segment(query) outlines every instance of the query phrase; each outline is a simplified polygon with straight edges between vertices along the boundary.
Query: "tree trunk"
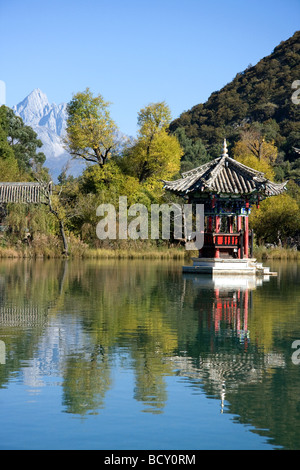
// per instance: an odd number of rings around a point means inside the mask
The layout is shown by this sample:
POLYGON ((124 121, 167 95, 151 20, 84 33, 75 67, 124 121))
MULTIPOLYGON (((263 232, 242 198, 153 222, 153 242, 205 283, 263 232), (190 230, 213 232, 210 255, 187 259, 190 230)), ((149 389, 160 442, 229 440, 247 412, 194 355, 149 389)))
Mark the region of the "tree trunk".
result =
POLYGON ((63 253, 67 256, 69 255, 68 246, 67 237, 66 239, 64 228, 64 224, 62 220, 59 220, 59 222, 60 232, 62 237, 64 249, 64 251, 63 253))

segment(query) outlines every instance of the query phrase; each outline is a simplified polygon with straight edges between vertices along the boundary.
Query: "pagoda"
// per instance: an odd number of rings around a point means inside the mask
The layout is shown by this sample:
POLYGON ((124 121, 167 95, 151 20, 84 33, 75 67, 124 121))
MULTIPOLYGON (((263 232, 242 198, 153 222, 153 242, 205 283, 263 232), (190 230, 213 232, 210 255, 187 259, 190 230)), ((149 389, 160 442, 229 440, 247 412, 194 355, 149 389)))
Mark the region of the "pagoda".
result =
POLYGON ((227 144, 225 139, 221 156, 201 166, 182 174, 182 178, 174 181, 164 181, 164 188, 183 198, 190 204, 202 204, 204 208, 204 243, 197 258, 193 259, 195 265, 183 267, 184 272, 200 272, 232 274, 261 273, 266 274, 269 270, 259 265, 253 257, 253 232, 249 230, 248 217, 254 204, 259 207, 260 202, 269 197, 282 194, 286 189, 287 182, 281 183, 274 183, 267 179, 263 173, 246 166, 228 156, 227 144))

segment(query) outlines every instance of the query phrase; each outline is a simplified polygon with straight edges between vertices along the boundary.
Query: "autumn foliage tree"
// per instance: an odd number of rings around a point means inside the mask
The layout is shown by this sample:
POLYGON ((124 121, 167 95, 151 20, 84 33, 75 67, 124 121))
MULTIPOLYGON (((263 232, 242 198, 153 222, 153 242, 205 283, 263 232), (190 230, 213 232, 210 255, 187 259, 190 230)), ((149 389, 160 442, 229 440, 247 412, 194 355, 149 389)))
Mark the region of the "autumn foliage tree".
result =
POLYGON ((167 128, 171 119, 171 114, 169 108, 164 101, 157 103, 152 103, 139 111, 138 116, 138 122, 139 128, 138 137, 134 145, 129 148, 125 154, 122 164, 125 171, 137 177, 140 183, 144 183, 150 180, 163 178, 165 179, 173 177, 180 170, 180 161, 183 151, 176 136, 168 134, 167 128))
POLYGON ((272 141, 267 141, 261 133, 254 129, 248 129, 242 133, 240 140, 235 143, 232 152, 235 159, 241 163, 258 171, 263 172, 268 179, 273 180, 275 176, 273 167, 277 158, 278 152, 276 147, 272 141))
POLYGON ((74 158, 83 160, 90 163, 95 163, 102 167, 107 161, 117 144, 117 127, 110 114, 109 107, 110 103, 105 101, 99 93, 95 98, 88 87, 84 92, 78 92, 68 104, 67 109, 68 116, 67 121, 65 144, 67 150, 74 158))
POLYGON ((296 201, 288 194, 283 194, 278 196, 264 200, 261 204, 259 209, 255 208, 253 210, 250 217, 250 224, 256 235, 258 242, 261 243, 286 244, 288 237, 292 237, 300 232, 300 216, 299 207, 296 201))

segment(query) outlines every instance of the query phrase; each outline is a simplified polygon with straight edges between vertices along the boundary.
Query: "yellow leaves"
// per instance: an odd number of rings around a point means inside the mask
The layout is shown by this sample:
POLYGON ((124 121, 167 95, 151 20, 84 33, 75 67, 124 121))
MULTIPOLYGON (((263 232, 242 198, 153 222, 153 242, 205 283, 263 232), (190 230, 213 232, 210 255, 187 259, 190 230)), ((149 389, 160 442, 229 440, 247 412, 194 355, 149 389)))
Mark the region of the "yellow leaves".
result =
POLYGON ((104 101, 101 95, 94 97, 88 88, 84 92, 80 92, 76 94, 68 105, 67 109, 68 113, 67 126, 67 135, 65 142, 68 151, 76 158, 82 158, 88 161, 92 161, 101 165, 104 164, 111 150, 116 144, 115 139, 117 131, 117 127, 112 119, 108 108, 110 103, 104 101))
POLYGON ((236 158, 236 160, 243 164, 247 166, 263 173, 266 178, 272 181, 273 181, 275 176, 274 172, 272 168, 267 162, 263 160, 263 161, 258 160, 255 156, 251 155, 247 155, 245 156, 240 156, 236 158))
POLYGON ((250 216, 250 223, 254 230, 258 238, 271 243, 278 243, 279 239, 284 243, 286 237, 294 235, 300 228, 300 217, 298 204, 292 197, 287 194, 283 194, 278 196, 272 197, 265 200, 261 203, 259 209, 254 208, 250 216))
POLYGON ((141 183, 143 183, 150 179, 169 179, 179 172, 181 158, 183 154, 183 151, 176 137, 171 135, 168 135, 165 130, 159 130, 150 140, 145 137, 139 139, 132 149, 129 150, 126 166, 130 174, 136 175, 141 183))
POLYGON ((140 127, 139 133, 141 137, 146 137, 151 138, 158 132, 163 129, 166 129, 171 121, 171 113, 169 108, 165 102, 159 102, 157 103, 152 103, 139 111, 138 116, 138 124, 140 127))
POLYGON ((272 167, 277 157, 277 148, 271 143, 266 142, 263 140, 259 141, 258 139, 246 140, 245 138, 236 143, 233 149, 233 155, 236 160, 243 164, 256 170, 264 173, 267 179, 274 180, 275 175, 272 167))

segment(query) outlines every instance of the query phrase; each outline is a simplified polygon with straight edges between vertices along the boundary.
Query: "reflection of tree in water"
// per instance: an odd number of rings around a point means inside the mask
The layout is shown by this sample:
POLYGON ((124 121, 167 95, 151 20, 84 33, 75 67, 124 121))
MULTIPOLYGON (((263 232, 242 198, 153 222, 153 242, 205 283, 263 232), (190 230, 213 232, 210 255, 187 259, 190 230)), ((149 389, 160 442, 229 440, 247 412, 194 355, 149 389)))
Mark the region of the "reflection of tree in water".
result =
POLYGON ((55 277, 51 276, 51 270, 50 273, 51 280, 49 283, 49 271, 43 263, 33 263, 28 260, 24 262, 15 259, 7 261, 2 261, 0 265, 0 335, 5 343, 6 349, 6 358, 5 365, 0 368, 0 388, 9 381, 10 374, 21 369, 22 365, 22 361, 33 358, 38 348, 39 342, 46 327, 48 319, 48 304, 57 297, 57 290, 59 283, 59 279, 57 275, 57 266, 55 270, 55 277))
POLYGON ((147 329, 143 328, 138 328, 138 332, 135 344, 132 344, 131 351, 131 355, 135 372, 136 384, 134 391, 134 398, 142 402, 146 405, 145 412, 160 413, 163 409, 167 400, 167 394, 164 379, 165 373, 172 374, 171 368, 166 366, 161 362, 165 351, 161 349, 162 343, 158 341, 155 335, 149 335, 147 329))
POLYGON ((104 400, 106 392, 110 389, 111 385, 110 370, 110 365, 108 355, 96 346, 92 352, 86 352, 79 354, 75 354, 66 358, 64 365, 63 400, 63 405, 65 406, 68 413, 84 415, 88 412, 92 412, 96 413, 100 409, 104 408, 104 400))
POLYGON ((124 265, 102 264, 48 262, 50 263, 13 263, 2 266, 3 286, 1 299, 2 306, 14 304, 9 320, 18 326, 18 336, 14 335, 15 345, 9 344, 9 351, 16 351, 17 362, 8 363, 4 381, 8 380, 10 372, 19 368, 23 358, 30 362, 31 370, 27 369, 26 376, 30 383, 41 383, 43 374, 49 372, 63 375, 63 402, 68 412, 83 414, 96 411, 103 407, 105 394, 111 386, 111 352, 123 347, 130 354, 136 377, 135 398, 146 404, 145 411, 160 412, 166 401, 166 391, 163 376, 172 373, 171 366, 164 361, 165 356, 173 351, 177 346, 175 333, 171 330, 164 313, 168 303, 167 296, 161 297, 161 293, 157 286, 159 282, 155 265, 136 264, 124 265), (44 308, 43 322, 36 331, 29 317, 24 317, 23 325, 18 321, 23 303, 21 299, 36 303, 38 317, 44 308), (30 335, 25 333, 31 328, 30 335), (17 296, 15 301, 15 291, 16 287, 17 296), (26 348, 24 342, 29 343, 26 348))
POLYGON ((85 276, 81 285, 81 296, 76 299, 77 285, 74 290, 72 298, 84 310, 85 296, 89 296, 92 303, 91 308, 85 313, 83 321, 84 327, 89 329, 93 343, 98 344, 108 351, 120 348, 129 354, 136 381, 133 397, 147 405, 144 411, 159 412, 163 409, 167 398, 164 376, 172 374, 172 367, 164 358, 177 347, 176 336, 175 332, 170 329, 166 315, 168 300, 166 294, 162 296, 158 286, 160 282, 154 264, 149 270, 149 265, 131 263, 122 265, 115 269, 110 266, 105 269, 93 270, 93 279, 89 279, 85 276), (92 295, 95 291, 98 295, 92 295), (101 285, 101 290, 97 287, 101 285))

